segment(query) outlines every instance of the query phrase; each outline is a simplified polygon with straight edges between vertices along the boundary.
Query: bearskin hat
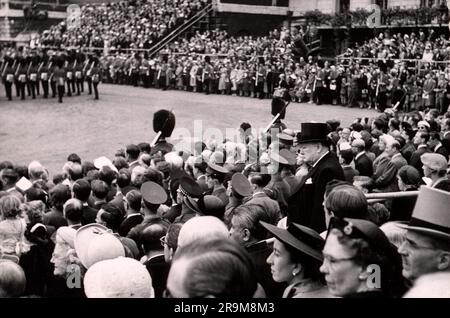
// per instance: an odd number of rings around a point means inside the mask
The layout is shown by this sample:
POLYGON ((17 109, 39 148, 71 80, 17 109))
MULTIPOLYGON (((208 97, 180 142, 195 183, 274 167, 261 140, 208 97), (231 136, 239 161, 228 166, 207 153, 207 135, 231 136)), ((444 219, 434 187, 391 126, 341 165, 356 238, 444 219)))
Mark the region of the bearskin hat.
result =
POLYGON ((161 137, 170 137, 175 127, 175 115, 170 111, 163 109, 160 110, 154 113, 153 122, 153 128, 156 133, 160 131, 162 132, 161 137))
POLYGON ((286 110, 283 110, 285 103, 282 98, 273 98, 272 100, 271 109, 271 113, 274 117, 275 116, 279 113, 280 113, 280 115, 279 119, 284 119, 285 117, 286 110))

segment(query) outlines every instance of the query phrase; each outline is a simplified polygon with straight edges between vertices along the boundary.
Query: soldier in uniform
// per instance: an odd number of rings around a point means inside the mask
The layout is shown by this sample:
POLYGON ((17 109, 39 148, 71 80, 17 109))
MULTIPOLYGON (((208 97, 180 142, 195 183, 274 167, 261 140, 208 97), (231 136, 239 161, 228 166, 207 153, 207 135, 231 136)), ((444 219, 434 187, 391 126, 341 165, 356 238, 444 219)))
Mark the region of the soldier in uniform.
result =
POLYGON ((167 142, 165 138, 170 137, 174 129, 176 121, 175 120, 175 115, 170 111, 163 109, 155 112, 153 119, 153 128, 156 133, 161 133, 159 137, 152 142, 150 155, 153 155, 161 151, 162 155, 172 151, 173 149, 173 145, 167 142))
POLYGON ((12 100, 12 85, 14 81, 14 64, 13 59, 8 56, 6 56, 4 61, 5 61, 3 68, 2 67, 1 77, 5 86, 6 96, 8 100, 12 100))
POLYGON ((19 62, 16 71, 15 76, 18 80, 17 85, 18 85, 21 98, 21 100, 25 100, 25 86, 27 82, 27 64, 25 59, 23 58, 19 58, 19 62))
POLYGON ((52 98, 55 98, 57 94, 57 89, 56 80, 54 76, 54 72, 56 68, 56 62, 58 59, 59 58, 55 55, 51 57, 51 62, 49 66, 49 72, 51 73, 49 81, 50 81, 50 85, 52 92, 52 98))
POLYGON ((92 64, 90 58, 88 58, 85 63, 83 67, 83 73, 85 74, 85 78, 88 86, 88 94, 91 95, 92 93, 92 77, 90 73, 90 68, 91 70, 92 64))
POLYGON ((38 73, 39 78, 42 85, 43 91, 43 98, 47 99, 48 98, 49 90, 49 83, 50 71, 51 63, 47 61, 45 57, 44 56, 44 60, 41 63, 38 73))
POLYGON ((74 69, 75 75, 76 87, 77 95, 79 96, 84 90, 84 83, 83 64, 83 54, 79 53, 76 57, 76 64, 74 69))
POLYGON ((92 62, 90 72, 92 78, 92 82, 94 91, 94 99, 97 100, 99 99, 98 90, 98 85, 101 81, 101 75, 99 66, 99 62, 98 58, 94 57, 92 60, 92 62))
POLYGON ((71 97, 72 95, 72 91, 74 91, 74 63, 71 56, 67 56, 66 62, 65 65, 66 74, 67 92, 67 96, 71 97))
POLYGON ((32 98, 35 99, 36 97, 36 89, 39 84, 38 79, 39 58, 36 56, 31 56, 30 59, 30 64, 28 70, 28 80, 29 78, 28 84, 29 90, 31 93, 32 98))
POLYGON ((264 84, 266 77, 267 73, 266 69, 264 65, 264 58, 260 58, 258 64, 256 72, 255 81, 256 88, 255 90, 256 92, 255 97, 258 96, 260 100, 264 98, 264 84))
POLYGON ((210 92, 211 78, 213 75, 214 70, 213 69, 212 65, 210 63, 210 58, 211 57, 207 56, 205 58, 205 63, 204 65, 202 77, 203 87, 204 92, 208 95, 210 92))
POLYGON ((65 69, 64 66, 64 57, 60 56, 58 58, 57 56, 55 63, 55 67, 53 71, 52 77, 57 87, 58 95, 58 102, 61 103, 63 102, 63 98, 64 92, 65 82, 67 74, 65 69))
POLYGON ((144 53, 141 63, 140 68, 140 75, 142 83, 144 88, 149 88, 150 86, 150 67, 147 53, 144 53))

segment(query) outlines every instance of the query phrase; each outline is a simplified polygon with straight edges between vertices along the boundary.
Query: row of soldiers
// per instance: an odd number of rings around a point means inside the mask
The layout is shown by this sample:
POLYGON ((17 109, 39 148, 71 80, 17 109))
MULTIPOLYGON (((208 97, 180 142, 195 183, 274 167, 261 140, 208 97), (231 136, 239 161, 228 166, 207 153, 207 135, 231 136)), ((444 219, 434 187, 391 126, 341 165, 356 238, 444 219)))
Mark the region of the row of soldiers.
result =
POLYGON ((143 86, 144 88, 155 87, 165 90, 169 88, 189 91, 209 93, 235 94, 242 96, 265 97, 273 93, 274 88, 278 85, 279 77, 282 71, 282 66, 265 62, 263 58, 254 57, 246 61, 231 58, 211 60, 208 55, 204 58, 197 56, 170 56, 164 55, 157 58, 150 58, 145 54, 138 54, 132 55, 118 54, 104 57, 101 61, 105 82, 138 86, 143 86))
POLYGON ((64 95, 69 97, 73 94, 79 95, 84 92, 85 82, 87 82, 88 94, 90 94, 94 91, 95 99, 99 99, 97 87, 101 80, 101 72, 99 66, 99 61, 96 56, 70 52, 46 52, 43 54, 38 54, 34 52, 26 56, 21 54, 10 55, 6 55, 0 66, 0 72, 2 81, 5 87, 7 100, 12 100, 13 96, 12 89, 14 84, 16 91, 16 97, 20 97, 24 101, 26 97, 25 89, 27 90, 28 96, 34 99, 39 96, 42 88, 43 96, 46 99, 50 97, 54 98, 58 95, 58 101, 62 104, 64 95), (50 96, 49 87, 52 91, 50 96))
POLYGON ((101 61, 103 75, 105 82, 137 86, 184 90, 197 92, 231 94, 261 98, 274 96, 278 87, 287 90, 292 101, 322 104, 334 104, 352 107, 373 108, 383 112, 385 108, 394 107, 408 111, 428 107, 438 109, 440 113, 445 113, 450 102, 450 88, 449 81, 450 73, 437 69, 422 69, 418 73, 406 63, 383 62, 363 64, 353 62, 346 64, 336 61, 335 65, 320 59, 314 60, 311 55, 306 62, 301 57, 298 63, 253 57, 247 60, 237 58, 213 59, 208 57, 172 55, 149 59, 145 54, 126 55, 122 53, 103 57, 101 61))

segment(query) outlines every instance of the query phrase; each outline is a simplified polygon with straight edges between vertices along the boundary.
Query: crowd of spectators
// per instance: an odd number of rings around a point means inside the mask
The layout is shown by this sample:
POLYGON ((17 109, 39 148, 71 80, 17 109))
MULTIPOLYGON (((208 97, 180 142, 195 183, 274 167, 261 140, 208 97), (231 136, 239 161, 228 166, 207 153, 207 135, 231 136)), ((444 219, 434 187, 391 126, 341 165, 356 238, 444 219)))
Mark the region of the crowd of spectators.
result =
POLYGON ((230 36, 224 31, 216 30, 203 33, 197 32, 190 40, 182 39, 171 44, 157 57, 150 58, 143 52, 131 56, 117 52, 103 58, 105 82, 168 89, 176 89, 200 92, 267 98, 272 98, 275 90, 281 88, 288 90, 291 100, 299 102, 323 103, 364 108, 375 108, 381 111, 389 107, 403 108, 407 111, 415 109, 420 110, 426 107, 437 107, 442 114, 446 112, 450 100, 449 71, 447 63, 450 46, 443 36, 435 37, 432 31, 426 36, 424 32, 391 36, 386 32, 358 46, 335 59, 324 58, 319 55, 305 57, 297 54, 299 45, 295 42, 302 33, 294 30, 292 34, 285 28, 274 30, 268 36, 260 37, 245 36, 235 37, 230 36))
MULTIPOLYGON (((441 234, 432 249, 435 257, 415 263, 410 246, 412 237, 395 222, 414 222, 420 213, 441 224, 440 233, 448 228, 448 217, 433 219, 430 214, 444 214, 448 211, 450 184, 448 169, 450 145, 450 113, 441 116, 434 108, 402 114, 388 111, 375 118, 357 119, 348 127, 341 127, 339 121, 330 120, 325 123, 302 123, 300 127, 287 127, 280 121, 274 124, 272 136, 256 134, 249 123, 241 123, 235 138, 199 140, 190 146, 169 143, 163 138, 152 147, 147 143, 131 144, 116 152, 113 161, 101 156, 92 162, 70 153, 60 172, 52 174, 37 160, 24 166, 7 161, 0 162, 0 236, 1 258, 0 292, 2 296, 81 297, 202 297, 206 296, 281 297, 399 297, 420 277, 420 289, 410 292, 425 297, 430 289, 427 274, 440 271, 448 275, 448 235, 441 234), (359 271, 349 269, 377 263, 388 277, 368 289, 359 271), (302 219, 306 206, 299 210, 297 200, 317 200, 321 222, 310 223, 302 219), (334 170, 316 177, 314 171, 323 159, 338 163, 334 170), (68 288, 66 277, 78 273, 84 277, 81 288, 68 288), (365 193, 395 193, 388 199, 367 200, 365 193), (358 266, 341 268, 335 259, 346 258, 358 266), (419 195, 396 195, 421 188, 419 195), (357 258, 346 255, 354 248, 357 258), (348 285, 341 281, 348 278, 354 283, 348 285), (306 190, 309 197, 297 195, 306 190), (114 274, 115 281, 105 278, 114 274)), ((157 123, 171 112, 160 111, 155 117, 157 123)), ((428 223, 419 223, 419 227, 429 227, 428 223)))
POLYGON ((121 1, 102 5, 86 4, 81 7, 80 19, 73 20, 77 25, 73 27, 65 22, 56 25, 45 31, 39 38, 35 39, 36 45, 41 45, 55 47, 67 47, 74 46, 103 48, 105 44, 107 47, 122 48, 148 49, 177 26, 183 23, 207 5, 207 0, 196 0, 192 1, 182 0, 133 0, 131 1, 121 1))

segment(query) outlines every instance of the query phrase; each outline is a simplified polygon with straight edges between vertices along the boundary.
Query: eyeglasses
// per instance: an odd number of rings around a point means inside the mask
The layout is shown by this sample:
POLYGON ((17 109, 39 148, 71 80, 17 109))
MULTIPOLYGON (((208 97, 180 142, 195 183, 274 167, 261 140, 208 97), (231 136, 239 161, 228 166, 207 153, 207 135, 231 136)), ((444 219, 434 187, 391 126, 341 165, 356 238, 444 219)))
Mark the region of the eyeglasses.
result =
POLYGON ((166 237, 167 236, 162 236, 160 239, 161 244, 164 248, 166 244, 167 246, 166 237))
POLYGON ((424 126, 419 126, 418 129, 421 130, 426 130, 426 127, 424 126))

